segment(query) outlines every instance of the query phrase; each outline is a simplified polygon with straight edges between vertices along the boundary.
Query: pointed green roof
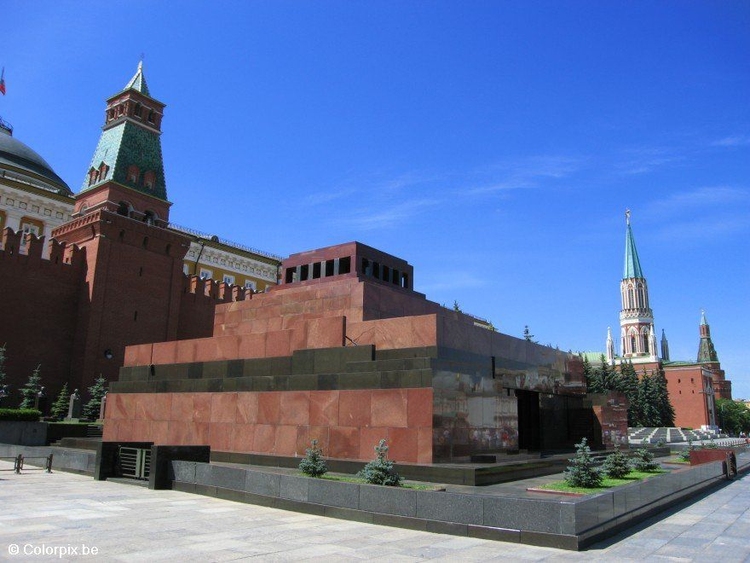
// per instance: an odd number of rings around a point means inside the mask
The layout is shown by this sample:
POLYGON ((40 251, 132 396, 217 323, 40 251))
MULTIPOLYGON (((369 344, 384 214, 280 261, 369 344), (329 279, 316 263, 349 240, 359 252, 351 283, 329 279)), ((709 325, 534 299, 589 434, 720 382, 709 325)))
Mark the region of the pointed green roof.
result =
POLYGON ((127 84, 124 89, 125 90, 133 89, 145 95, 150 97, 150 93, 143 72, 143 65, 142 61, 140 61, 136 72, 132 79, 127 84))
POLYGON ((630 224, 629 215, 629 210, 626 215, 627 217, 627 225, 625 247, 625 257, 623 279, 638 278, 644 278, 630 224))

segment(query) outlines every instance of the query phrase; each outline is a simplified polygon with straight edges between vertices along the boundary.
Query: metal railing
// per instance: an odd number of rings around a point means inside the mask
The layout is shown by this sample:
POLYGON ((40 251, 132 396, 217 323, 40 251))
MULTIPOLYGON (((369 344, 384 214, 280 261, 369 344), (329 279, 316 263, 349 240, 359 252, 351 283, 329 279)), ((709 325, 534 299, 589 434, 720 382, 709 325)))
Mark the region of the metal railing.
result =
MULTIPOLYGON (((12 459, 14 462, 13 472, 19 474, 24 470, 24 461, 27 459, 45 459, 44 466, 40 467, 34 467, 26 468, 26 470, 44 470, 48 473, 51 473, 52 468, 53 454, 49 454, 48 456, 23 456, 23 454, 19 454, 14 457, 0 457, 0 460, 6 459, 8 460, 12 459)), ((11 469, 0 469, 0 471, 11 471, 11 469)))

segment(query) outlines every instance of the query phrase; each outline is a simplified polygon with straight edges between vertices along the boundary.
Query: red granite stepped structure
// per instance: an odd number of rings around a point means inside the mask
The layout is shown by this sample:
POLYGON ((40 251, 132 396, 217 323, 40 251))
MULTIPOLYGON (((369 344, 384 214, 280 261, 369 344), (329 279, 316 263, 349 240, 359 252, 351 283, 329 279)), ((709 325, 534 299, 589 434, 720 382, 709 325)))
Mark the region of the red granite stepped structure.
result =
POLYGON ((244 301, 217 306, 213 337, 128 346, 119 382, 111 384, 104 429, 104 441, 186 445, 210 445, 213 450, 295 456, 303 455, 311 439, 317 439, 328 457, 369 460, 379 439, 387 438, 393 460, 417 463, 464 460, 483 454, 570 447, 584 436, 599 442, 591 407, 587 408, 581 361, 575 356, 476 326, 472 317, 442 307, 413 290, 414 272, 407 262, 357 242, 292 255, 282 263, 282 284, 244 301))

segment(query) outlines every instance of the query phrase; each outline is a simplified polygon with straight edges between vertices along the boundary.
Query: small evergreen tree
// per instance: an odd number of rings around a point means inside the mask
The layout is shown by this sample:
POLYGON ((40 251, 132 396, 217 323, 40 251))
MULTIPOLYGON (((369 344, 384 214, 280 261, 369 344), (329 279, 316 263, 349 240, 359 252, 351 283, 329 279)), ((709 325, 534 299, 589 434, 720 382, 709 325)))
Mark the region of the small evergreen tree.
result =
POLYGON ((387 459, 388 447, 385 445, 387 440, 381 439, 378 446, 375 446, 376 458, 365 466, 357 475, 370 484, 392 486, 399 486, 401 482, 401 478, 394 468, 394 462, 387 459))
POLYGON ((523 333, 523 336, 525 340, 530 342, 534 342, 534 335, 530 333, 529 325, 525 325, 523 333))
POLYGON ((58 420, 63 420, 67 416, 69 409, 70 395, 67 382, 66 382, 60 392, 56 400, 51 409, 51 416, 58 420))
POLYGON ((462 312, 462 310, 457 300, 454 300, 453 309, 456 312, 462 312))
POLYGON ((660 468, 659 464, 655 462, 653 454, 643 447, 635 451, 635 457, 633 463, 633 468, 638 471, 647 472, 653 472, 659 470, 660 468))
POLYGON ((571 464, 564 472, 566 482, 572 487, 595 488, 601 486, 602 480, 602 475, 599 469, 595 467, 590 448, 587 444, 587 439, 583 438, 580 444, 576 444, 577 451, 575 457, 569 460, 571 464))
POLYGON ((41 365, 40 363, 29 378, 27 382, 20 390, 23 399, 19 408, 24 409, 33 409, 35 406, 36 399, 41 388, 41 377, 40 373, 41 365))
POLYGON ((615 451, 606 458, 602 468, 604 472, 608 477, 618 479, 624 478, 631 470, 628 458, 616 445, 615 451))
POLYGON ((301 461, 298 468, 305 474, 311 477, 320 477, 325 474, 328 470, 327 466, 322 457, 323 453, 321 449, 319 448, 317 439, 313 439, 311 442, 311 447, 306 450, 306 456, 301 461))
POLYGON ((93 386, 88 388, 89 394, 91 398, 83 407, 83 418, 89 420, 94 421, 98 419, 100 414, 101 402, 106 393, 106 379, 101 376, 96 380, 93 386))

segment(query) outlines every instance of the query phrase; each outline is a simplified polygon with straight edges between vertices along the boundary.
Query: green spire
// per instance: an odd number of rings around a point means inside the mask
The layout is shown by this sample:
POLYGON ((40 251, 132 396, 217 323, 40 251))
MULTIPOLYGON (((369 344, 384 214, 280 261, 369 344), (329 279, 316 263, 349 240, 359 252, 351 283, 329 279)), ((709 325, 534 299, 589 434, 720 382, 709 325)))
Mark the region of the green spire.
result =
POLYGON ((163 162, 160 139, 161 118, 164 105, 150 96, 143 73, 143 66, 140 62, 136 73, 124 90, 108 99, 105 123, 98 144, 83 182, 81 191, 93 189, 106 182, 112 181, 162 200, 167 200, 163 162))
POLYGON ((625 248, 625 258, 623 279, 638 278, 644 278, 630 224, 630 211, 626 209, 626 220, 627 226, 625 248))
POLYGON ((125 90, 133 89, 145 95, 150 97, 150 93, 143 72, 143 62, 139 61, 138 67, 136 72, 132 79, 127 84, 124 89, 125 90))

